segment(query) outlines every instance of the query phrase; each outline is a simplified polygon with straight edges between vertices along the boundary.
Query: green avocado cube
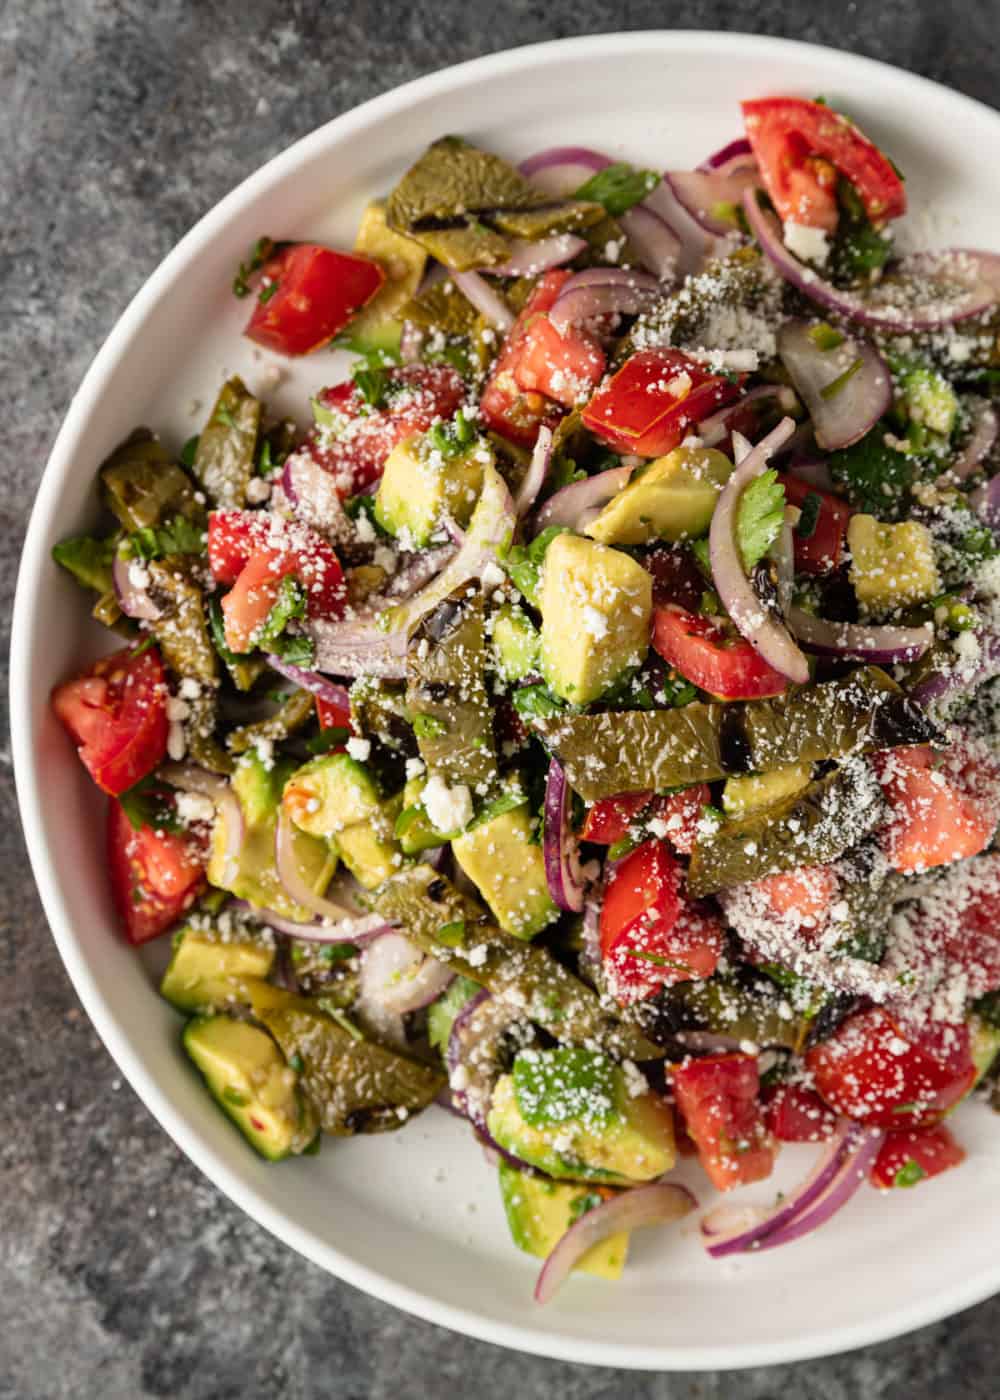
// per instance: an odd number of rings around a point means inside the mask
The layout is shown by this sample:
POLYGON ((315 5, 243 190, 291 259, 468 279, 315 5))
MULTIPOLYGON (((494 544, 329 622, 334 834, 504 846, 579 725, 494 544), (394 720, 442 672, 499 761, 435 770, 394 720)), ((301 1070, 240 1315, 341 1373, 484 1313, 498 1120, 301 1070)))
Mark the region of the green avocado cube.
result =
POLYGON ((261 1155, 273 1161, 304 1151, 316 1137, 319 1124, 314 1108, 297 1087, 297 1077, 270 1036, 263 1030, 248 1023, 217 1015, 190 1020, 183 1033, 183 1048, 202 1074, 215 1101, 261 1155))
POLYGON ((452 840, 452 852, 461 869, 477 887, 502 928, 517 937, 529 940, 557 917, 558 912, 549 892, 541 846, 535 840, 530 805, 526 802, 488 820, 475 824, 452 840))
MULTIPOLYGON (((546 1258, 575 1221, 588 1210, 600 1205, 603 1198, 594 1188, 547 1180, 519 1170, 502 1161, 499 1168, 499 1181, 502 1201, 513 1242, 520 1250, 539 1258, 546 1258)), ((630 1234, 624 1231, 607 1237, 587 1251, 574 1266, 577 1270, 610 1280, 618 1279, 624 1269, 630 1234)))
POLYGON ((376 201, 368 205, 362 217, 355 240, 354 252, 377 262, 386 274, 386 280, 374 297, 354 318, 347 332, 351 348, 360 353, 376 351, 398 352, 401 327, 399 312, 415 293, 422 278, 428 255, 420 244, 389 229, 386 222, 384 201, 376 201))
POLYGON ((870 515, 856 514, 850 520, 847 536, 851 559, 850 578, 861 607, 870 614, 882 614, 930 600, 941 592, 932 537, 927 527, 913 520, 895 524, 883 524, 870 515))
POLYGON ((734 470, 733 463, 722 453, 713 449, 680 447, 636 470, 628 483, 603 509, 584 532, 593 539, 611 545, 641 545, 660 538, 674 542, 701 537, 708 528, 719 494, 734 470))
POLYGON ((595 541, 568 533, 555 537, 545 554, 539 598, 541 617, 541 669, 550 688, 558 696, 577 705, 589 704, 609 688, 626 670, 640 665, 648 653, 652 603, 652 578, 630 555, 595 541))
POLYGON ((247 978, 265 979, 269 974, 275 959, 274 943, 269 935, 242 930, 225 934, 216 926, 198 927, 192 924, 181 930, 175 939, 172 957, 160 985, 161 995, 178 1009, 189 1013, 223 1008, 231 1001, 240 999, 239 985, 247 978))
POLYGON ((384 530, 414 548, 426 547, 447 514, 462 528, 468 524, 483 486, 484 466, 493 462, 492 450, 481 440, 477 440, 462 454, 449 457, 436 448, 426 435, 414 435, 397 444, 387 458, 374 505, 375 518, 384 530))
POLYGON ((502 1148, 554 1178, 617 1185, 652 1180, 673 1168, 676 1154, 671 1107, 651 1091, 632 1096, 623 1069, 595 1053, 570 1046, 549 1050, 523 1050, 515 1060, 514 1072, 500 1077, 493 1091, 487 1122, 489 1132, 502 1148), (517 1068, 522 1058, 531 1068, 530 1078, 517 1068))
POLYGON ((516 682, 536 670, 539 662, 539 634, 523 609, 512 604, 503 604, 492 616, 490 630, 496 667, 501 678, 508 683, 516 682))

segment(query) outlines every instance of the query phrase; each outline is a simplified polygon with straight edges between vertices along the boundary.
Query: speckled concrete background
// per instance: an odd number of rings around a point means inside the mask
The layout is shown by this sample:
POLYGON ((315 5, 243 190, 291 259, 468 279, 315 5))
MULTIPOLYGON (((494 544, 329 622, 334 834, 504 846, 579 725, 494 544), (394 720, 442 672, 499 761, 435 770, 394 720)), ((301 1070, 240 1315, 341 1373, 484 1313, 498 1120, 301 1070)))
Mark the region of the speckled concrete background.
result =
MULTIPOLYGON (((1000 1299, 897 1342, 821 1362, 728 1375, 657 1376, 588 1369, 516 1356, 407 1318, 306 1265, 227 1204, 176 1150, 121 1080, 79 1008, 48 935, 21 844, 5 737, 0 769, 0 1400, 235 1400, 410 1397, 441 1393, 593 1400, 768 1400, 781 1394, 807 1400, 942 1400, 997 1396, 1000 1370, 1000 1299)), ((130 298, 178 238, 231 187, 287 144, 350 106, 421 73, 503 47, 586 32, 677 26, 764 32, 822 42, 897 63, 995 103, 1000 99, 1000 65, 995 0, 886 0, 818 5, 811 0, 708 0, 695 10, 667 0, 547 0, 323 3, 303 0, 0 0, 0 350, 5 488, 0 499, 0 628, 7 629, 21 538, 47 450, 86 366, 130 298)))

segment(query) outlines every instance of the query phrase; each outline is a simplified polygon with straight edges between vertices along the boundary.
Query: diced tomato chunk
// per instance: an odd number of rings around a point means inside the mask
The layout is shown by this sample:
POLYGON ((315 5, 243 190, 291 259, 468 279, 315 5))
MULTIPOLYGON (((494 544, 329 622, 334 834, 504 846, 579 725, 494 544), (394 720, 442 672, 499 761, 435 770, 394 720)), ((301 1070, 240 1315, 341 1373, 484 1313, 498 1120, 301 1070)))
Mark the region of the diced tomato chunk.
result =
POLYGON ((216 582, 226 584, 234 583, 252 555, 266 544, 272 525, 270 516, 267 512, 242 510, 216 510, 209 513, 207 542, 209 565, 216 582))
POLYGON ((781 1142, 818 1142, 827 1140, 834 1132, 837 1115, 815 1092, 804 1085, 792 1083, 780 1083, 763 1089, 762 1094, 763 1117, 768 1130, 781 1142))
POLYGON ((536 389, 524 389, 517 381, 515 373, 523 351, 527 331, 534 318, 551 310, 562 287, 571 274, 567 269, 549 271, 541 277, 507 336, 491 370, 480 401, 481 418, 487 427, 517 444, 530 447, 535 443, 540 425, 554 426, 562 416, 562 408, 536 389))
POLYGON ((78 747, 79 756, 96 783, 113 796, 126 791, 155 768, 165 755, 169 725, 166 712, 168 693, 164 668, 158 651, 152 647, 145 650, 124 649, 100 660, 85 674, 54 689, 51 700, 53 709, 78 747))
POLYGON ((112 893, 126 938, 133 944, 140 944, 170 929, 192 905, 204 887, 205 851, 199 836, 194 832, 174 833, 144 825, 135 830, 119 801, 110 801, 107 840, 112 893))
POLYGON ((701 783, 656 799, 656 815, 664 822, 666 838, 677 851, 683 854, 691 854, 696 841, 703 808, 710 802, 711 793, 707 784, 701 783))
POLYGON ((461 376, 449 365, 414 365, 386 369, 382 407, 371 405, 352 379, 324 389, 318 396, 318 403, 332 415, 332 423, 314 432, 303 448, 334 478, 338 493, 343 498, 359 493, 380 479, 389 453, 404 439, 427 431, 435 422, 451 420, 467 394, 461 376))
POLYGON ((248 338, 276 352, 293 357, 306 354, 329 343, 382 286, 386 275, 378 263, 362 256, 340 252, 316 244, 298 243, 285 246, 269 259, 261 272, 261 291, 245 333, 248 338))
POLYGON ((838 881, 831 866, 804 866, 793 870, 769 875, 754 882, 754 889, 764 896, 775 915, 783 919, 795 917, 805 931, 821 931, 838 893, 838 881))
POLYGON ((545 313, 537 313, 527 322, 513 371, 515 381, 521 390, 538 392, 568 408, 589 395, 600 381, 606 367, 606 357, 599 343, 592 337, 579 330, 559 332, 545 313))
POLYGON ((603 845, 612 845, 625 838, 634 819, 650 802, 653 796, 652 791, 645 790, 619 794, 598 800, 588 809, 582 834, 584 840, 603 845))
POLYGON ((719 407, 739 396, 741 379, 716 375, 678 349, 643 350, 631 355, 612 377, 604 382, 581 413, 585 426, 616 451, 647 457, 660 457, 678 446, 689 430, 719 407))
POLYGON ((348 698, 317 696, 316 701, 317 716, 321 729, 345 728, 350 730, 352 725, 350 705, 348 698))
POLYGON ((681 894, 682 869, 664 841, 650 840, 633 851, 615 868, 608 882, 600 916, 601 952, 610 987, 622 1003, 646 998, 663 986, 708 977, 715 971, 723 947, 723 933, 717 918, 681 894))
POLYGON ((964 1023, 937 1027, 933 1034, 928 1030, 918 1038, 908 1029, 904 1032, 883 1008, 875 1007, 848 1016, 830 1038, 808 1049, 805 1059, 818 1093, 836 1112, 886 1128, 915 1127, 935 1122, 967 1093, 976 1079, 976 1068, 971 1056, 968 1027, 964 1023))
POLYGON ((940 761, 928 745, 896 748, 873 755, 873 760, 891 815, 883 834, 883 844, 891 864, 901 872, 910 873, 943 865, 978 854, 987 847, 997 827, 996 813, 986 791, 978 797, 968 790, 969 777, 948 766, 947 755, 940 761))
POLYGON ((877 1188, 910 1187, 959 1165, 965 1160, 966 1154, 947 1127, 941 1125, 888 1132, 870 1174, 871 1184, 877 1188))
POLYGON ((771 97, 742 102, 747 136, 756 156, 765 188, 782 220, 833 231, 839 223, 835 181, 838 172, 852 184, 873 224, 880 225, 903 214, 907 208, 904 184, 889 159, 853 123, 824 104, 797 97, 771 97))
POLYGON ((726 700, 765 698, 783 693, 787 687, 787 678, 767 663, 747 640, 730 632, 715 619, 696 615, 672 604, 655 608, 652 639, 655 650, 682 676, 701 689, 726 700))
POLYGON ((346 604, 346 590, 341 567, 335 551, 320 534, 299 524, 288 529, 283 540, 279 538, 251 555, 233 586, 221 601, 227 645, 237 654, 252 650, 260 630, 278 599, 282 580, 293 576, 304 590, 307 614, 311 618, 335 618, 342 615, 346 604))
POLYGON ((802 510, 805 518, 812 519, 812 527, 808 534, 802 534, 798 528, 794 533, 794 555, 796 572, 808 574, 821 574, 829 572, 838 567, 842 560, 847 530, 852 512, 847 502, 831 493, 819 490, 800 478, 785 474, 778 476, 784 486, 787 503, 802 510))
POLYGON ((773 1171, 775 1148, 762 1117, 759 1100, 759 1076, 757 1058, 749 1054, 731 1053, 686 1060, 672 1069, 671 1076, 676 1101, 687 1130, 697 1147, 699 1158, 714 1185, 721 1191, 764 1179, 773 1171))

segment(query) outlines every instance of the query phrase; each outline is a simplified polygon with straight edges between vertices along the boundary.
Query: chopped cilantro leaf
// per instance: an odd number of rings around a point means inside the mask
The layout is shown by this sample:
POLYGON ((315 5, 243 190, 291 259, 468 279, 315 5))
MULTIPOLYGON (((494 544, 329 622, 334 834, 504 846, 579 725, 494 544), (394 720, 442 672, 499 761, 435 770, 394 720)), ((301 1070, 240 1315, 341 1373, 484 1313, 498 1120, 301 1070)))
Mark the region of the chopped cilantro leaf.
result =
POLYGON ((783 525, 785 501, 784 488, 778 480, 776 470, 769 469, 751 481, 742 494, 737 511, 736 530, 737 541, 744 567, 748 572, 761 560, 778 538, 783 525))
POLYGON ((660 177, 653 171, 635 169, 627 163, 614 163, 597 172, 575 191, 574 198, 602 204, 608 214, 616 218, 644 199, 659 183, 660 177))
POLYGON ((250 292, 249 278, 261 268, 278 248, 272 239, 266 236, 256 240, 246 261, 240 263, 232 284, 233 294, 239 298, 245 298, 250 292))
POLYGON ((527 546, 516 545, 511 548, 503 562, 503 566, 514 584, 530 603, 537 606, 537 592, 541 567, 548 547, 559 534, 566 532, 566 526, 551 526, 541 532, 527 546))
POLYGON ((914 1186, 927 1175, 925 1169, 911 1157, 896 1173, 893 1179, 893 1186, 907 1188, 914 1186))
POLYGON ((459 456, 471 446, 476 436, 475 427, 460 408, 449 423, 436 423, 428 430, 425 440, 430 447, 440 452, 444 458, 449 459, 459 456))
POLYGON ((822 505, 821 497, 816 492, 810 492, 803 501, 800 513, 800 517, 795 527, 795 534, 802 539, 810 539, 815 532, 822 505))
POLYGON ((137 831, 145 827, 176 833, 184 830, 162 786, 157 784, 154 775, 150 774, 119 795, 118 800, 133 829, 137 831))
POLYGON ((305 617, 306 605, 305 595, 301 585, 291 575, 286 575, 279 584, 278 596, 257 636, 257 645, 264 649, 271 649, 291 620, 305 617))
POLYGON ((187 439, 181 450, 180 457, 180 461, 183 466, 188 469, 193 468, 201 435, 195 434, 187 439))
POLYGON ((602 1204, 603 1200, 602 1196, 596 1192, 587 1192, 587 1193, 574 1197, 570 1203, 569 1212, 569 1222, 571 1226, 584 1215, 602 1204))
POLYGON ((829 454, 828 464, 833 480, 846 487, 852 502, 857 508, 883 520, 896 519, 906 511, 906 497, 916 474, 917 464, 913 457, 890 446, 885 441, 887 430, 885 423, 879 422, 854 445, 829 454))
POLYGON ((174 554, 202 554, 206 546, 204 529, 182 516, 177 516, 162 525, 143 527, 131 533, 126 541, 126 552, 145 561, 157 560, 174 554))
POLYGON ((429 1041, 441 1054, 445 1055, 453 1023, 458 1013, 467 1002, 481 990, 478 984, 463 976, 458 976, 451 982, 446 990, 428 1009, 427 1027, 429 1041))
POLYGON ((539 683, 528 686, 524 686, 515 691, 512 697, 512 702, 517 713, 524 719, 544 718, 559 714, 565 707, 564 703, 552 694, 544 684, 539 683))
POLYGON ((322 730, 305 740, 305 746, 310 754, 319 755, 344 746, 350 734, 349 728, 339 726, 333 726, 322 730))
POLYGON ((365 362, 359 362, 352 368, 352 375, 356 388, 368 405, 375 409, 385 407, 392 381, 385 367, 371 365, 365 362))

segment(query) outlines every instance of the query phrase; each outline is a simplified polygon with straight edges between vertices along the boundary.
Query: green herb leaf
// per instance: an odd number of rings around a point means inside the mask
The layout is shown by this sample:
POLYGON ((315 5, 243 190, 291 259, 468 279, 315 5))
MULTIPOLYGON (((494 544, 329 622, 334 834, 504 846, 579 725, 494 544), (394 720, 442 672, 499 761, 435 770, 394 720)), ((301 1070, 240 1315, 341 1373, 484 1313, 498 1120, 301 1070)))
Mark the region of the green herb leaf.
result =
POLYGON ((795 528, 796 535, 802 539, 810 539, 815 532, 822 506, 822 500, 818 493, 810 492, 805 498, 801 506, 800 517, 795 528))
POLYGON ((350 734, 349 728, 338 726, 322 729, 321 731, 305 740, 305 746, 310 754, 319 755, 344 746, 350 734))
POLYGON ((312 639, 304 634, 281 634, 269 643, 269 651, 289 664, 307 668, 311 667, 315 659, 315 646, 312 639))
POLYGON ((427 1029, 429 1041, 442 1055, 446 1054, 448 1042, 454 1021, 459 1012, 471 998, 477 995, 481 989, 477 983, 463 976, 457 976, 438 999, 428 1009, 427 1029))
POLYGON ((250 292, 249 278, 261 268, 276 250, 277 245, 267 236, 261 238, 254 244, 246 261, 240 263, 232 284, 233 294, 239 298, 245 298, 250 292))
POLYGON ((569 1210, 569 1225, 574 1224, 584 1215, 602 1204, 604 1198, 596 1192, 589 1192, 571 1199, 569 1210))
POLYGON ((785 502, 784 488, 777 478, 777 472, 770 468, 748 484, 739 501, 736 524, 736 536, 744 568, 749 572, 764 556, 776 541, 783 526, 785 502))
POLYGON ((306 600, 304 591, 296 579, 290 575, 285 575, 279 585, 278 596, 258 634, 256 642, 261 649, 270 649, 272 644, 280 637, 289 622, 304 617, 306 610, 306 600))
POLYGON ((359 362, 352 368, 352 375, 356 388, 366 402, 373 408, 381 408, 386 405, 390 386, 392 381, 386 367, 372 366, 365 362, 359 362))
POLYGON ((138 831, 145 827, 175 833, 183 832, 184 828, 177 815, 162 784, 157 783, 153 774, 149 774, 119 796, 118 800, 133 829, 138 831))
POLYGON ((474 442, 476 435, 475 427, 460 408, 449 423, 435 423, 425 435, 425 441, 431 449, 439 451, 445 459, 451 459, 464 453, 474 442))
POLYGON ((852 503, 859 509, 884 520, 898 518, 907 508, 909 488, 915 477, 917 464, 914 458, 889 446, 885 441, 887 426, 881 421, 854 445, 828 455, 828 464, 833 480, 846 487, 852 503))
POLYGON ((928 1174, 921 1165, 911 1158, 896 1172, 892 1182, 895 1187, 909 1188, 914 1186, 928 1174))
POLYGON ((521 717, 526 719, 550 717, 560 713, 565 707, 565 703, 552 694, 543 683, 521 687, 513 693, 512 700, 515 709, 521 717))
POLYGON ((79 583, 100 593, 108 593, 113 587, 112 570, 117 544, 115 536, 104 539, 87 536, 66 539, 53 547, 52 554, 54 561, 73 575, 79 583))
POLYGON ((573 198, 601 203, 608 214, 616 218, 644 199, 659 184, 660 176, 651 170, 638 170, 626 163, 614 163, 597 172, 575 191, 573 198))
POLYGON ((181 450, 180 457, 180 462, 185 468, 189 470, 193 468, 200 438, 200 435, 196 434, 187 439, 181 450))
POLYGON ((503 567, 520 592, 531 603, 537 607, 537 592, 541 567, 549 546, 556 537, 568 529, 564 526, 550 526, 541 532, 527 546, 516 545, 511 548, 503 562, 503 567))
POLYGON ((126 552, 147 562, 176 554, 202 554, 206 548, 206 537, 204 529, 183 516, 179 515, 162 525, 144 527, 131 533, 126 540, 126 552))
POLYGON ((259 304, 265 304, 271 300, 278 291, 281 283, 277 280, 273 280, 261 288, 258 297, 259 304))

